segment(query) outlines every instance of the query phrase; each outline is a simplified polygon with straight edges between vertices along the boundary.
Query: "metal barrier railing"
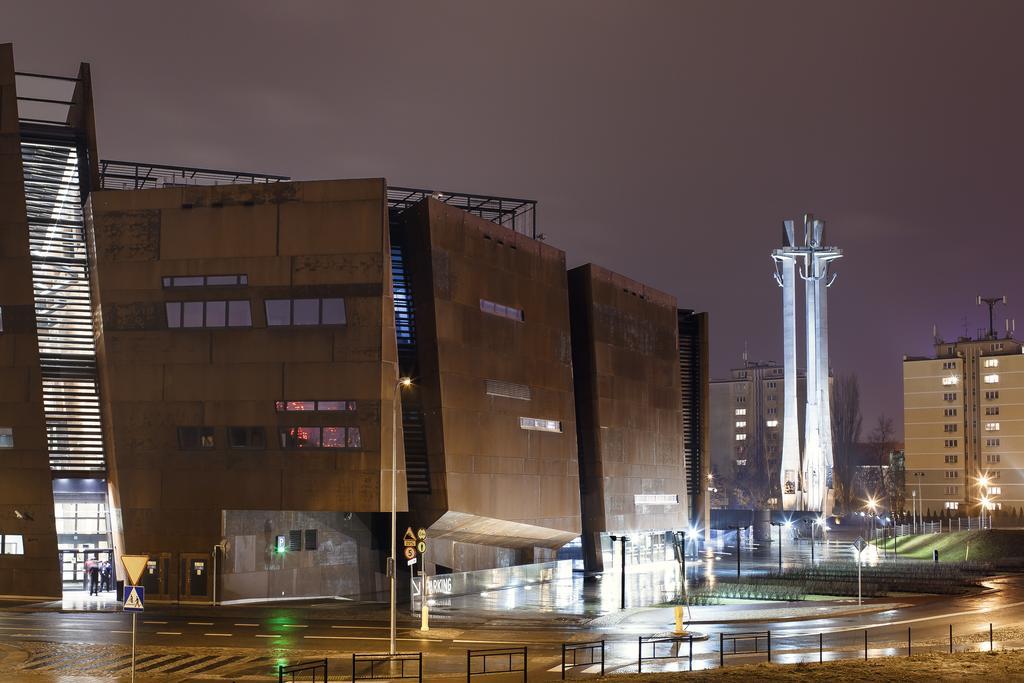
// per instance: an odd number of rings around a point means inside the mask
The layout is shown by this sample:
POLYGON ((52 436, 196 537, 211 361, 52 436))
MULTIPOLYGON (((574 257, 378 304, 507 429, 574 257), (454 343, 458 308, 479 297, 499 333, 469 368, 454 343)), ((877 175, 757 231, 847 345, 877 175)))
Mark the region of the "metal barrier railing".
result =
POLYGON ((719 649, 720 661, 720 666, 724 666, 724 658, 729 655, 767 653, 767 660, 771 662, 771 631, 751 631, 730 634, 720 633, 720 645, 719 649), (737 643, 752 643, 754 649, 738 649, 737 643), (732 645, 732 652, 727 652, 726 645, 730 641, 732 645), (765 648, 761 649, 762 640, 765 644, 765 648))
POLYGON ((370 653, 353 653, 352 658, 352 681, 414 679, 421 683, 423 679, 423 652, 414 653, 382 654, 370 653), (408 671, 406 666, 415 663, 415 667, 410 666, 408 671))
POLYGON ((291 682, 306 679, 297 679, 295 674, 311 673, 310 683, 316 683, 320 681, 327 683, 328 679, 328 660, 326 659, 304 663, 300 663, 287 666, 283 665, 279 665, 278 670, 278 679, 279 683, 291 682), (286 680, 285 676, 290 674, 290 678, 286 680), (317 676, 322 672, 322 679, 317 676))
POLYGON ((521 647, 467 650, 467 683, 471 681, 474 676, 508 673, 514 673, 523 672, 523 682, 527 681, 527 646, 521 647), (500 664, 504 663, 504 668, 489 668, 489 662, 496 661, 500 664), (473 666, 475 662, 479 662, 480 666, 479 670, 474 670, 473 666), (520 662, 518 667, 516 662, 520 662))
POLYGON ((639 636, 638 641, 638 673, 642 673, 643 662, 664 659, 679 659, 687 655, 689 662, 689 668, 692 672, 693 664, 693 636, 688 634, 684 636, 639 636), (659 653, 658 645, 671 644, 670 654, 659 653), (679 654, 678 647, 682 643, 688 643, 688 655, 679 654), (650 656, 644 656, 644 645, 650 645, 650 656))
POLYGON ((600 664, 600 675, 604 676, 605 666, 605 640, 598 641, 562 644, 561 677, 564 681, 567 672, 578 667, 600 664), (587 661, 580 661, 579 657, 580 653, 587 653, 587 661), (595 659, 595 653, 599 653, 600 659, 595 659), (571 653, 571 660, 568 658, 571 653))

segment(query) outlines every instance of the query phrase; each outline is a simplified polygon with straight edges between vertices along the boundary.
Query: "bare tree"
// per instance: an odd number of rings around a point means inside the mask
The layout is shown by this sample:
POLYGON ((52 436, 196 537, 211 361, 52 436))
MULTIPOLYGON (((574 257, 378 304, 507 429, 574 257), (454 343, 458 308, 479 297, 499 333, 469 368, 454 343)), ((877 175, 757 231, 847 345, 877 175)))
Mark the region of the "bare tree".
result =
POLYGON ((833 386, 832 408, 832 425, 834 464, 833 469, 833 483, 841 513, 850 512, 853 492, 853 463, 856 446, 859 440, 862 426, 862 417, 860 408, 859 385, 857 375, 853 373, 836 375, 833 386))
MULTIPOLYGON (((874 479, 883 489, 887 489, 886 483, 888 479, 885 475, 885 470, 889 463, 889 455, 893 448, 895 432, 892 419, 884 414, 880 414, 878 418, 876 424, 869 437, 869 445, 873 463, 877 469, 877 475, 874 479)), ((892 501, 889 501, 888 507, 892 508, 892 501)), ((888 496, 888 489, 883 492, 888 496)))
POLYGON ((777 471, 773 473, 769 460, 768 449, 764 439, 763 429, 755 428, 748 436, 744 443, 742 451, 737 458, 744 464, 737 467, 737 487, 742 493, 746 499, 746 503, 753 509, 763 509, 767 507, 768 500, 773 494, 778 477, 777 471))

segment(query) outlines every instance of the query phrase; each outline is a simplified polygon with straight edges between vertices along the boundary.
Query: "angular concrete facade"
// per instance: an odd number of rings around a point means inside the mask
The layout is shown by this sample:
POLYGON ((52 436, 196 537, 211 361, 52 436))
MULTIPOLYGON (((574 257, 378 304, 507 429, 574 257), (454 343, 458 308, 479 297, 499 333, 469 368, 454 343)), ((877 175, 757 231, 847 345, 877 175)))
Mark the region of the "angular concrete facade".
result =
POLYGON ((416 523, 428 528, 427 572, 459 571, 545 560, 580 533, 579 492, 569 322, 564 252, 431 198, 403 215, 402 227, 415 307, 419 377, 413 377, 423 412, 429 467, 429 492, 410 495, 416 523))
POLYGON ((688 524, 687 475, 683 444, 677 310, 675 298, 589 263, 568 272, 572 320, 573 358, 579 428, 583 526, 582 542, 586 567, 590 572, 603 570, 603 547, 610 552, 609 534, 631 534, 635 543, 643 533, 664 538, 664 532, 685 530, 688 524))
MULTIPOLYGON (((367 593, 377 589, 372 582, 344 583, 326 577, 323 588, 277 577, 291 562, 302 563, 304 550, 279 558, 272 541, 293 531, 283 511, 370 513, 390 510, 390 458, 391 442, 392 389, 397 377, 385 190, 382 179, 93 192, 88 222, 100 332, 99 348, 110 479, 121 523, 119 551, 163 558, 157 571, 167 572, 155 597, 205 598, 213 589, 201 580, 193 587, 192 562, 208 559, 216 544, 224 545, 222 598, 367 593), (292 324, 270 325, 268 301, 343 302, 343 319, 299 324, 297 303, 292 324), (238 513, 256 524, 245 534, 231 516, 238 513), (193 326, 184 318, 192 306, 206 315, 193 326), (354 428, 359 436, 339 445, 334 435, 354 428), (224 319, 224 302, 240 313, 236 320, 224 319), (343 410, 320 410, 327 402, 343 402, 343 410), (289 428, 316 435, 299 442, 289 428), (255 549, 255 558, 236 558, 255 549), (203 430, 197 443, 191 430, 203 430)), ((399 509, 407 509, 404 477, 399 483, 399 509)), ((320 547, 307 552, 329 555, 320 547)))

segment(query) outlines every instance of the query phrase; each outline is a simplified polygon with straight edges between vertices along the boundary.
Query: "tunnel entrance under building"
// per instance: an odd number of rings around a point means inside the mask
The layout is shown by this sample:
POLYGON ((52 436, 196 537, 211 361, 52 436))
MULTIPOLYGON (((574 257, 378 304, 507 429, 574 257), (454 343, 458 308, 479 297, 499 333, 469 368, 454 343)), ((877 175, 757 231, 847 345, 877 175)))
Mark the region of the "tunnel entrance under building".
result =
POLYGON ((106 480, 93 478, 85 479, 54 479, 53 486, 54 506, 58 551, 63 593, 66 598, 90 597, 90 569, 96 567, 97 592, 100 598, 116 599, 116 576, 107 493, 106 480))

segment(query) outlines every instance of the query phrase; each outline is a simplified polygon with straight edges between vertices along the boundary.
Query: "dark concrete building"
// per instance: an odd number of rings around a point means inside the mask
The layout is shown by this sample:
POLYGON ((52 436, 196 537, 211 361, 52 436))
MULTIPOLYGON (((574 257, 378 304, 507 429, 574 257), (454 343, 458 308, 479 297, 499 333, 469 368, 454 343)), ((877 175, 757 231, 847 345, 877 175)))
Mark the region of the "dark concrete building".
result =
POLYGON ((572 325, 573 359, 579 429, 583 524, 582 543, 587 570, 602 571, 604 555, 612 553, 610 534, 629 534, 631 542, 652 558, 665 558, 666 532, 683 531, 688 525, 687 477, 683 441, 684 430, 676 298, 589 263, 568 272, 572 325))
POLYGON ((88 64, 72 78, 15 72, 11 45, 0 51, 0 595, 51 597, 84 588, 86 563, 110 561, 118 572, 121 553, 149 555, 143 579, 150 600, 194 601, 373 595, 384 588, 390 530, 392 453, 401 525, 426 526, 430 540, 423 564, 432 575, 553 560, 559 548, 582 536, 594 559, 608 532, 627 531, 654 556, 663 547, 662 532, 685 527, 689 490, 706 469, 706 318, 677 308, 674 298, 592 265, 566 273, 566 253, 535 239, 534 201, 390 187, 384 179, 290 182, 286 177, 102 160, 97 152, 88 64))

